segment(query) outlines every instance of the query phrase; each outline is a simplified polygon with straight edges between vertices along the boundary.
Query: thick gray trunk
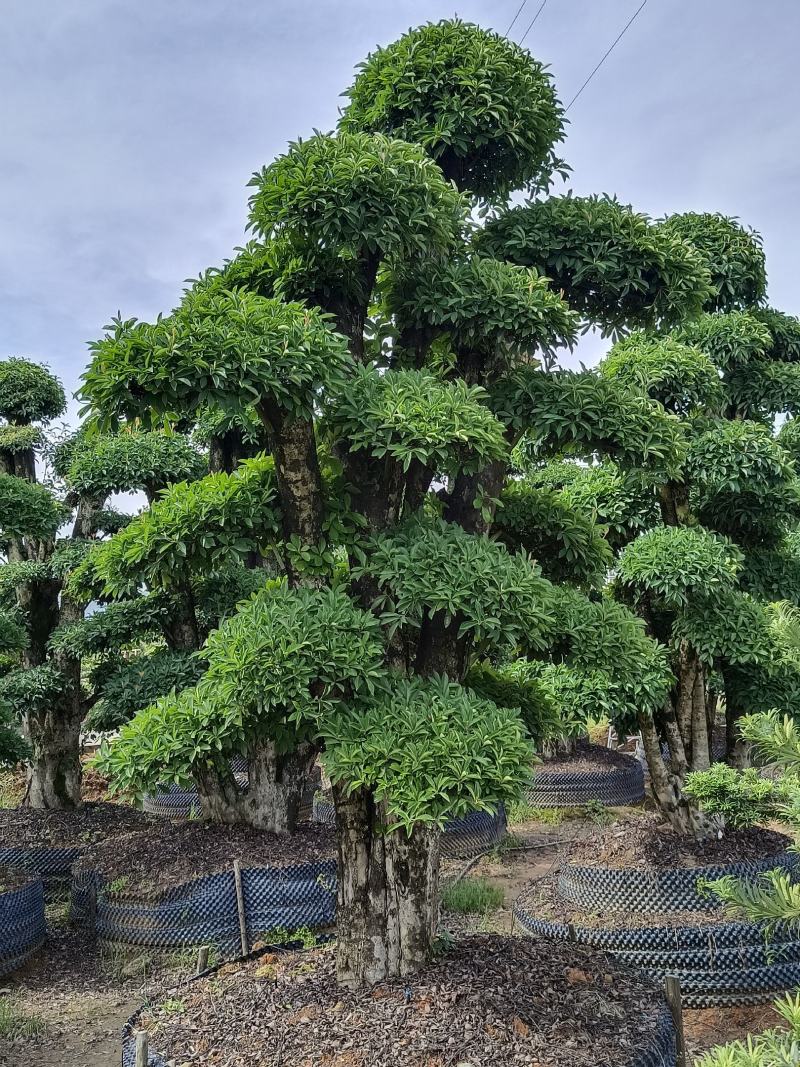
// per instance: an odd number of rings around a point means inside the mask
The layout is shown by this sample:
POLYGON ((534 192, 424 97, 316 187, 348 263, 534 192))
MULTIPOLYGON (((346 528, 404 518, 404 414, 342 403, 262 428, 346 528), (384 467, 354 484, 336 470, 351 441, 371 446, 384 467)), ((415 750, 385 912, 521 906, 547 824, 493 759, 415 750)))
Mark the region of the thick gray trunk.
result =
POLYGON ((719 820, 707 817, 687 800, 682 789, 685 774, 674 773, 665 761, 662 755, 659 735, 652 717, 649 713, 640 713, 639 724, 650 777, 653 796, 661 812, 673 829, 682 834, 690 834, 700 839, 717 834, 720 828, 719 820))
POLYGON ((413 974, 429 961, 438 921, 439 831, 419 824, 410 836, 401 828, 383 833, 389 819, 384 804, 376 804, 373 792, 363 789, 347 797, 342 787, 334 786, 333 792, 336 805, 338 853, 337 948, 337 977, 340 984, 352 988, 369 986, 385 979, 413 974))
POLYGON ((317 748, 308 744, 301 745, 295 752, 279 757, 276 753, 274 744, 269 742, 254 745, 248 750, 249 782, 246 792, 240 789, 229 767, 196 766, 193 776, 197 787, 202 816, 208 821, 226 824, 242 823, 260 829, 281 834, 292 834, 296 827, 302 796, 317 754, 317 748))
POLYGON ((81 715, 59 706, 40 713, 28 713, 23 718, 23 733, 31 748, 26 789, 23 802, 25 806, 41 809, 71 809, 80 805, 82 772, 80 758, 80 737, 81 715))

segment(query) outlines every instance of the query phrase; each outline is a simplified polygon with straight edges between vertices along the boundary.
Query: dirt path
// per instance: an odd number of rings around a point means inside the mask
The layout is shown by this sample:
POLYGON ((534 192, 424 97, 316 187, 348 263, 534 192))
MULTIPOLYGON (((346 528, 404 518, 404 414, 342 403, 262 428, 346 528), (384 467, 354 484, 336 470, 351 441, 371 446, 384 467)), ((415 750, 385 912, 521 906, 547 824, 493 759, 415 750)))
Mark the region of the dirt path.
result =
POLYGON ((81 930, 72 929, 66 922, 66 906, 63 899, 48 906, 49 938, 42 950, 24 967, 0 981, 1 995, 27 1033, 14 1039, 0 1035, 0 1066, 5 1067, 119 1067, 122 1026, 155 987, 156 980, 177 980, 188 971, 189 961, 186 957, 155 961, 148 957, 98 951, 81 930))

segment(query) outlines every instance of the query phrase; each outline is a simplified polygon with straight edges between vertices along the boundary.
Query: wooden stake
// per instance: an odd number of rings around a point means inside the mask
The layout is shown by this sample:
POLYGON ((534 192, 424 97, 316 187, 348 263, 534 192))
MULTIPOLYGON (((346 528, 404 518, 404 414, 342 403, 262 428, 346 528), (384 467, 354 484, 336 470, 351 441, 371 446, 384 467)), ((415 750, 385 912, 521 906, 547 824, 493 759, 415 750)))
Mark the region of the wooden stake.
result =
POLYGON ((567 924, 568 936, 568 940, 571 942, 577 942, 577 937, 574 925, 570 923, 567 924))
POLYGON ((136 1034, 135 1059, 135 1067, 148 1067, 149 1053, 149 1041, 147 1031, 143 1030, 139 1030, 136 1034))
POLYGON ((198 976, 207 969, 208 964, 209 950, 209 946, 202 946, 199 950, 198 955, 196 973, 198 976))
POLYGON ((672 1015, 676 1036, 676 1067, 687 1067, 686 1049, 683 1024, 681 991, 679 978, 669 975, 665 980, 665 995, 672 1015))
POLYGON ((239 859, 235 859, 233 864, 240 932, 242 956, 248 955, 249 951, 245 909, 242 885, 241 866, 239 859))

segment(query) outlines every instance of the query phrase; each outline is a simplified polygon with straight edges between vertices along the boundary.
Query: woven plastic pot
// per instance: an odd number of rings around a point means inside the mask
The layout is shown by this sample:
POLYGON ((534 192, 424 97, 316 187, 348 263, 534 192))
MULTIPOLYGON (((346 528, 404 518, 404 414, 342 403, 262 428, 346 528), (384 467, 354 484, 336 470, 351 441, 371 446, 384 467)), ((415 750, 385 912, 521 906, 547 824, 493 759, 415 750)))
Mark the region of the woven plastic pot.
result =
POLYGON ((20 870, 29 871, 40 876, 46 885, 59 883, 69 879, 72 865, 81 857, 84 851, 84 846, 64 848, 34 846, 30 847, 0 847, 0 865, 20 870))
POLYGON ((538 918, 527 905, 523 897, 513 907, 515 918, 532 934, 556 941, 570 941, 606 950, 621 962, 639 969, 661 984, 667 976, 679 977, 684 1005, 694 1008, 767 1002, 800 984, 800 943, 797 929, 785 922, 768 931, 764 924, 730 923, 719 925, 699 925, 672 929, 661 927, 610 929, 575 926, 538 918))
MULTIPOLYGON (((441 855, 446 858, 468 858, 493 847, 503 839, 507 832, 506 814, 502 804, 495 813, 475 811, 463 816, 449 820, 445 825, 441 842, 441 855)), ((317 792, 313 799, 313 820, 327 825, 335 825, 335 806, 329 793, 317 792)))
POLYGON ((535 807, 570 807, 581 806, 593 801, 603 803, 609 806, 618 806, 638 804, 644 800, 645 793, 643 768, 637 759, 622 753, 616 753, 619 766, 612 766, 594 771, 548 771, 546 762, 535 770, 532 784, 525 794, 526 802, 535 807))
POLYGON ((670 868, 662 870, 649 870, 633 868, 616 869, 563 864, 559 873, 558 888, 561 897, 573 904, 593 909, 612 908, 616 910, 653 911, 712 911, 719 904, 712 895, 702 893, 697 884, 730 875, 741 879, 752 880, 765 871, 776 869, 790 870, 797 869, 800 857, 797 853, 783 853, 759 861, 693 868, 670 868))
POLYGON ((37 877, 22 886, 0 893, 0 975, 4 975, 16 969, 35 953, 45 940, 46 934, 44 895, 42 879, 37 877))
MULTIPOLYGON (((110 893, 97 874, 82 871, 73 881, 71 918, 77 922, 93 922, 97 937, 102 941, 164 949, 213 944, 225 955, 237 954, 241 945, 239 915, 234 874, 229 870, 202 877, 166 891, 153 899, 133 900, 125 898, 124 891, 110 893), (96 903, 92 910, 92 889, 96 903)), ((293 931, 304 927, 312 929, 331 925, 335 919, 336 891, 336 862, 332 859, 286 867, 255 867, 242 869, 242 891, 248 938, 251 943, 272 931, 293 931)))

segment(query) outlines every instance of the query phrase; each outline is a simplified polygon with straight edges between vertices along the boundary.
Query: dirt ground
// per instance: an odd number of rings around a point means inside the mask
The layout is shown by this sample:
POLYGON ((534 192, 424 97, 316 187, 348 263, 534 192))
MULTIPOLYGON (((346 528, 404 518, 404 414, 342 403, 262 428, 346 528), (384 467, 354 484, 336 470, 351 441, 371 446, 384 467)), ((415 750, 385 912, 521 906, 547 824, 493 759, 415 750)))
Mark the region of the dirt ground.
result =
MULTIPOLYGON (((164 991, 194 972, 194 952, 177 953, 167 958, 104 952, 87 943, 84 932, 71 930, 66 922, 66 897, 62 897, 48 906, 51 935, 43 950, 17 974, 0 979, 0 999, 7 998, 21 1018, 37 1020, 36 1035, 12 1042, 0 1034, 0 1066, 14 1067, 119 1067, 120 1031, 127 1018, 144 1002, 157 1003, 169 995, 164 991)), ((503 905, 484 915, 457 916, 445 914, 443 925, 453 933, 488 932, 523 935, 511 912, 514 899, 535 879, 545 878, 556 870, 570 841, 596 836, 600 824, 611 816, 600 810, 592 818, 568 814, 543 822, 533 819, 512 825, 509 837, 498 850, 476 861, 447 861, 442 870, 443 883, 458 876, 484 878, 504 891, 503 905)), ((719 1043, 776 1025, 777 1019, 768 1005, 755 1008, 713 1009, 685 1013, 686 1039, 691 1056, 719 1043)), ((614 817, 631 812, 619 810, 614 817)))

